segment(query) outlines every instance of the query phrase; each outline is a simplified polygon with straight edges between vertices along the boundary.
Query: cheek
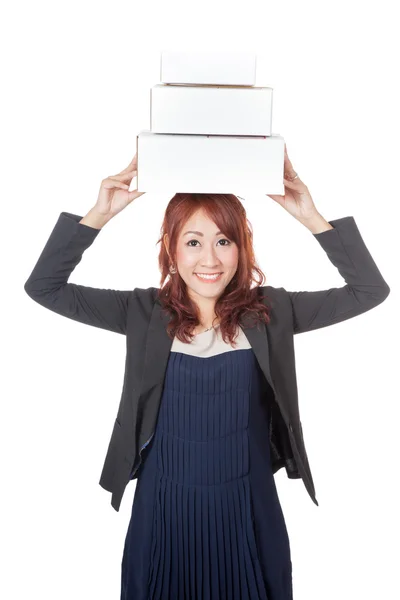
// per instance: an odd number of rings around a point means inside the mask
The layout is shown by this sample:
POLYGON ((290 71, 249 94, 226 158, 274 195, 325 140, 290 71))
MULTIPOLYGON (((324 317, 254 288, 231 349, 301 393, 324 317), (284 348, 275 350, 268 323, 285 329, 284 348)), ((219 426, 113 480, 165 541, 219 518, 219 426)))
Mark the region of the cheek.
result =
POLYGON ((186 266, 188 268, 192 266, 197 262, 198 258, 197 258, 195 253, 194 252, 186 251, 178 248, 177 253, 177 261, 180 266, 183 270, 186 266))
POLYGON ((238 263, 238 251, 236 247, 235 249, 231 250, 233 251, 226 256, 225 263, 227 267, 234 269, 237 267, 238 263))

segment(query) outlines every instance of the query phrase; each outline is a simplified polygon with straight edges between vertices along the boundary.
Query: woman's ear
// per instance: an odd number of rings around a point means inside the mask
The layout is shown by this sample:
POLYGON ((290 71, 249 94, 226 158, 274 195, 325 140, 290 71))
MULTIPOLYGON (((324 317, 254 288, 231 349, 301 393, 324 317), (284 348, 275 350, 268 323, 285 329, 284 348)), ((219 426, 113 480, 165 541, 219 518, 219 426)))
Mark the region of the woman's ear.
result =
POLYGON ((170 257, 169 252, 169 243, 168 234, 164 234, 163 239, 164 245, 165 245, 168 256, 170 257))

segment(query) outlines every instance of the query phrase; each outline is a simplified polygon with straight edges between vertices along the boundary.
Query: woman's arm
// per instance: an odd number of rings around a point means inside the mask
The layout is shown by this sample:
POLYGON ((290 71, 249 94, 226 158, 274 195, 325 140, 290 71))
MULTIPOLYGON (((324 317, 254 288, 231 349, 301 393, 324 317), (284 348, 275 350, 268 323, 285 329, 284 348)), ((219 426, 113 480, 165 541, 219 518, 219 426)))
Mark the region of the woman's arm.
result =
MULTIPOLYGON (((331 225, 333 229, 327 229, 313 235, 346 282, 342 287, 316 291, 287 291, 282 288, 288 295, 292 306, 294 334, 306 332, 341 322, 363 313, 375 307, 384 301, 390 293, 390 289, 379 270, 363 240, 353 216, 349 216, 327 222, 331 225)), ((311 231, 318 231, 318 223, 310 223, 306 225, 311 231)))
POLYGON ((282 288, 291 304, 294 334, 301 333, 338 323, 368 311, 383 302, 390 293, 390 288, 383 278, 362 238, 354 218, 350 216, 327 222, 318 211, 307 187, 295 171, 289 158, 285 144, 284 171, 285 195, 268 195, 297 220, 308 228, 325 251, 330 261, 337 269, 346 282, 345 286, 325 290, 289 292, 282 288))
POLYGON ((68 282, 70 275, 81 260, 83 253, 94 241, 106 221, 92 209, 85 217, 66 212, 61 213, 49 238, 31 274, 24 285, 25 292, 36 302, 48 309, 61 315, 82 323, 122 334, 126 334, 127 315, 129 299, 134 294, 134 290, 124 291, 89 287, 68 282))

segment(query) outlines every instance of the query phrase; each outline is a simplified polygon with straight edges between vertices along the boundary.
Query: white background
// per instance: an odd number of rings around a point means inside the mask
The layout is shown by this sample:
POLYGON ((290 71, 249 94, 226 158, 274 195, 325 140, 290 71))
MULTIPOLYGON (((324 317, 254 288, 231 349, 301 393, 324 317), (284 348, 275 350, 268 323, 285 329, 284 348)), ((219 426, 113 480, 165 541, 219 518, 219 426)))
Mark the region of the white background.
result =
MULTIPOLYGON (((128 484, 119 513, 110 506, 111 496, 98 483, 122 389, 126 337, 68 320, 34 303, 22 289, 62 210, 84 216, 95 203, 101 180, 126 168, 135 153, 137 132, 150 126, 150 88, 159 82, 161 51, 172 49, 243 49, 257 53, 257 85, 274 88, 273 132, 283 135, 295 170, 308 186, 318 210, 328 220, 352 215, 375 261, 392 291, 388 299, 375 309, 340 324, 294 337, 301 418, 319 506, 312 503, 301 480, 289 480, 283 468, 275 476, 291 542, 294 600, 363 600, 399 597, 399 503, 398 484, 399 460, 398 315, 399 149, 398 28, 394 2, 231 2, 180 2, 74 1, 64 2, 15 2, 2 11, 1 177, 2 191, 2 327, 3 355, 1 415, 1 545, 7 560, 2 559, 1 597, 8 600, 27 598, 46 600, 119 600, 121 558, 136 482, 128 484)), ((143 194, 103 229, 69 280, 89 286, 126 289, 159 285, 157 238, 169 196, 143 194)), ((248 196, 242 201, 253 226, 256 256, 268 284, 292 290, 317 290, 345 284, 311 233, 266 195, 248 196)))

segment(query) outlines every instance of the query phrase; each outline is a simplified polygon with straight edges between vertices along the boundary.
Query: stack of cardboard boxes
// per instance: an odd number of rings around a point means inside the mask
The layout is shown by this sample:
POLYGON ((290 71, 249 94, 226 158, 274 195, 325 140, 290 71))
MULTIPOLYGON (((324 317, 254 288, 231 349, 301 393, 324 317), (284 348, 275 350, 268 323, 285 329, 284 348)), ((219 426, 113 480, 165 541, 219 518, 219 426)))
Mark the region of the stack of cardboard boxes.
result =
POLYGON ((256 65, 256 55, 248 52, 214 52, 208 51, 190 52, 168 51, 161 54, 161 82, 150 89, 150 130, 141 130, 137 136, 136 147, 138 169, 136 185, 139 192, 186 193, 232 193, 236 195, 249 193, 284 194, 283 176, 285 143, 283 137, 271 132, 272 120, 272 87, 255 87, 256 65))

